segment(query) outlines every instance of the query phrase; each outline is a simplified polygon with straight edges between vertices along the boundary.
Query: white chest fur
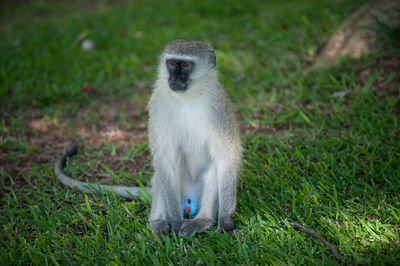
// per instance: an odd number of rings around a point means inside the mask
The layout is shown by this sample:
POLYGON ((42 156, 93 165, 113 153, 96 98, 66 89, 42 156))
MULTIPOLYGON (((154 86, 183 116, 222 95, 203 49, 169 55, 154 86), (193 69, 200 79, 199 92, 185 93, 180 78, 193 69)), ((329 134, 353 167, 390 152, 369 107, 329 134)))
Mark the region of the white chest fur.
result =
POLYGON ((176 148, 183 152, 186 160, 188 169, 193 180, 196 179, 209 159, 208 141, 210 136, 209 127, 208 112, 204 109, 205 104, 201 103, 201 98, 200 100, 182 104, 179 109, 177 107, 176 124, 178 125, 175 129, 175 131, 179 136, 176 148))
POLYGON ((163 113, 164 117, 160 129, 163 137, 158 140, 160 156, 167 159, 173 165, 179 162, 184 164, 189 176, 185 178, 195 181, 199 176, 210 159, 208 141, 210 138, 210 130, 207 106, 199 96, 199 98, 182 101, 178 98, 172 98, 167 109, 172 111, 163 113))

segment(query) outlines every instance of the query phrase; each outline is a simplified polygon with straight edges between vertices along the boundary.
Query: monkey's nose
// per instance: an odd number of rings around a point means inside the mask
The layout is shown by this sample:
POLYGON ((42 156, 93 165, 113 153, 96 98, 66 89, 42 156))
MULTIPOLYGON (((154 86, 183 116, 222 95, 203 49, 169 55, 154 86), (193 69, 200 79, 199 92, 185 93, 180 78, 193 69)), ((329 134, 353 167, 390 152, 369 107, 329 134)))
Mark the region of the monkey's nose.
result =
POLYGON ((184 213, 186 214, 190 213, 190 207, 188 206, 187 205, 184 209, 184 213))
POLYGON ((175 91, 185 91, 187 88, 187 84, 186 80, 183 80, 178 77, 173 77, 171 76, 168 81, 170 88, 175 91))

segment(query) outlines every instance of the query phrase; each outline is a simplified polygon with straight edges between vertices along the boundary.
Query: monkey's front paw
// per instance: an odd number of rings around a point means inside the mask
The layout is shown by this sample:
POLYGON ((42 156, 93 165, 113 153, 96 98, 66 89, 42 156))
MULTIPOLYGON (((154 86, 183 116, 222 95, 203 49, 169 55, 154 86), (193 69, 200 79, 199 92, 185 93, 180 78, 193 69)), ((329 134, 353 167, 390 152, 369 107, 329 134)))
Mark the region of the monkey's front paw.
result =
POLYGON ((229 232, 233 230, 234 228, 234 224, 233 220, 230 216, 226 216, 224 217, 220 217, 218 221, 218 226, 217 231, 221 233, 224 231, 228 231, 229 232))
POLYGON ((189 236, 197 232, 207 229, 213 225, 213 221, 209 219, 199 219, 193 218, 195 219, 186 220, 183 224, 179 232, 179 235, 188 236, 189 236))
POLYGON ((159 238, 161 238, 162 235, 168 235, 170 231, 170 227, 168 223, 164 220, 159 219, 150 222, 150 228, 152 232, 156 233, 159 238))

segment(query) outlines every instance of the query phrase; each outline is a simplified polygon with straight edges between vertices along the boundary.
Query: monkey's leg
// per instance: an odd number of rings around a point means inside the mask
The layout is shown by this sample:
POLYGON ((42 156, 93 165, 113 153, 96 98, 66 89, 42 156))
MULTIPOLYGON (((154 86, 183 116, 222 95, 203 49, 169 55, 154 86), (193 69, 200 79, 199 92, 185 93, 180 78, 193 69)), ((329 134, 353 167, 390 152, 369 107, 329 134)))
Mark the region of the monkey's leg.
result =
POLYGON ((161 188, 157 177, 153 177, 152 182, 152 195, 151 212, 149 218, 149 223, 150 229, 160 237, 161 235, 165 235, 169 234, 170 230, 170 226, 167 219, 166 208, 164 202, 163 194, 161 192, 161 188))
POLYGON ((234 160, 229 160, 228 163, 223 163, 219 164, 217 180, 218 182, 218 200, 219 205, 218 212, 218 226, 217 231, 221 232, 224 231, 230 231, 234 229, 234 224, 233 220, 236 207, 237 180, 237 171, 238 163, 234 160))
POLYGON ((180 235, 188 236, 200 231, 210 228, 215 222, 215 218, 216 212, 215 210, 217 198, 217 191, 216 168, 213 164, 208 167, 205 173, 202 177, 203 184, 201 197, 200 204, 200 208, 198 214, 192 219, 185 220, 179 232, 180 235))
POLYGON ((181 187, 180 172, 172 165, 165 166, 165 164, 157 163, 155 164, 157 175, 154 176, 157 177, 157 182, 160 186, 160 192, 163 198, 165 209, 167 212, 167 220, 175 232, 179 232, 179 228, 180 229, 183 222, 183 217, 181 211, 181 187))

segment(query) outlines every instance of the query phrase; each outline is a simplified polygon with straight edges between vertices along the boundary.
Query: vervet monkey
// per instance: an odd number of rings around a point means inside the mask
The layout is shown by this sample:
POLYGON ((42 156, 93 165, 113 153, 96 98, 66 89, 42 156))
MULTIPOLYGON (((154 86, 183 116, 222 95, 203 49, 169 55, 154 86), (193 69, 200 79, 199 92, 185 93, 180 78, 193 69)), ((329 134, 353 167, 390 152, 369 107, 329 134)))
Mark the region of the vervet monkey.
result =
MULTIPOLYGON (((152 203, 149 221, 150 229, 158 235, 167 234, 172 230, 186 236, 211 227, 218 217, 218 231, 231 231, 234 227, 233 219, 236 206, 236 195, 238 175, 242 150, 238 127, 229 99, 219 80, 216 65, 216 55, 210 45, 200 41, 175 40, 166 45, 159 59, 158 76, 149 104, 149 138, 155 172, 149 190, 152 196, 152 203), (184 214, 195 214, 194 219, 184 219, 184 214)), ((85 183, 74 180, 65 175, 62 171, 66 158, 76 153, 75 145, 58 162, 55 167, 55 172, 58 178, 69 187, 75 187, 86 192, 90 191, 85 183)), ((101 191, 112 189, 121 196, 131 198, 141 192, 139 187, 101 186, 92 184, 94 190, 101 191)))

